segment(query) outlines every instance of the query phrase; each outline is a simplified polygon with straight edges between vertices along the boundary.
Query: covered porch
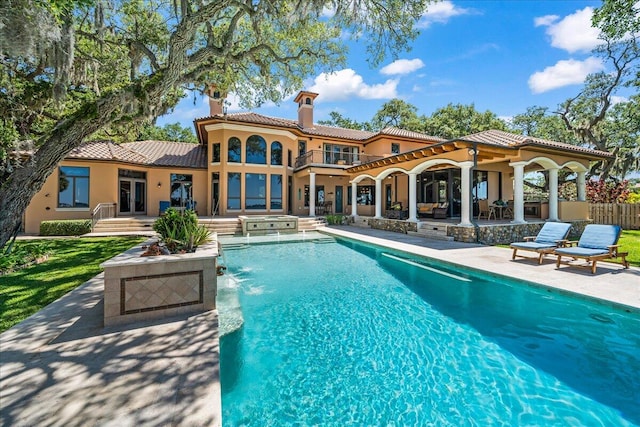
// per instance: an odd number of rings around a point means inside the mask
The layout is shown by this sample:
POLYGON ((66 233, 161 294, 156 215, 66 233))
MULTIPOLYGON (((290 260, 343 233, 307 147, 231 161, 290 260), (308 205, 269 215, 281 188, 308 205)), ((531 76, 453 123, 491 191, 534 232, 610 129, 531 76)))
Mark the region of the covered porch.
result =
MULTIPOLYGON (((357 201, 354 196, 360 183, 375 183, 375 220, 398 219, 416 223, 424 221, 420 212, 422 205, 429 204, 446 209, 446 219, 458 227, 478 228, 483 226, 528 224, 544 221, 587 221, 589 213, 586 198, 586 175, 590 161, 600 159, 605 154, 565 144, 542 141, 537 144, 522 136, 498 131, 488 131, 461 139, 444 142, 420 149, 349 168, 351 174, 352 216, 355 220, 359 214, 357 201), (544 171, 547 190, 545 195, 534 200, 525 196, 525 172, 544 171), (558 172, 565 169, 576 186, 575 196, 570 200, 560 199, 558 172), (398 207, 404 214, 389 215, 389 209, 398 207), (485 224, 486 218, 495 222, 485 224), (386 182, 394 182, 392 187, 386 182)), ((432 215, 433 219, 438 219, 438 215, 432 215)))

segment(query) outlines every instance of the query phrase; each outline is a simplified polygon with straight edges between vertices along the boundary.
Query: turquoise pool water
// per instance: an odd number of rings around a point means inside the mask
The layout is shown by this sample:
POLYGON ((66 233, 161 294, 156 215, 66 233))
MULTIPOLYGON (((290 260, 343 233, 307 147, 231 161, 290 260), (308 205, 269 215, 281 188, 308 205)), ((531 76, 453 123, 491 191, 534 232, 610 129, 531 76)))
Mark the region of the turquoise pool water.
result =
POLYGON ((640 425, 640 316, 514 282, 479 277, 442 267, 410 255, 348 241, 333 243, 294 243, 250 246, 239 250, 225 249, 228 286, 236 286, 244 320, 243 327, 221 338, 221 377, 224 426, 270 426, 293 425, 344 426, 348 425, 435 426, 621 426, 640 425))

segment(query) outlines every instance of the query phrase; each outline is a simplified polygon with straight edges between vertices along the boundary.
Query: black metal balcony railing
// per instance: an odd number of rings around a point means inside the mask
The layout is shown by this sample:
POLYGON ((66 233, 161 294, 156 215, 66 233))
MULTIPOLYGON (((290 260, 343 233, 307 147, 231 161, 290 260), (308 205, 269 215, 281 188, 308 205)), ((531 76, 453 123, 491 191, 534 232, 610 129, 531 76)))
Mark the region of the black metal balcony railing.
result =
POLYGON ((295 164, 296 169, 312 164, 351 166, 358 165, 383 158, 383 156, 370 155, 366 154, 337 152, 325 150, 311 150, 296 159, 295 164))

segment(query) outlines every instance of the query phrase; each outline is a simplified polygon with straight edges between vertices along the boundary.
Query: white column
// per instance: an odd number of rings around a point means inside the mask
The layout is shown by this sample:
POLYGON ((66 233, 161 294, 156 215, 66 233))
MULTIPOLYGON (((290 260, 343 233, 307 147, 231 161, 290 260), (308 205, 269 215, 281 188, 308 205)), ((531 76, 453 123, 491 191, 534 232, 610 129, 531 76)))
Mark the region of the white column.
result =
POLYGON ((417 216, 417 173, 408 173, 409 179, 409 216, 408 221, 416 222, 418 221, 417 216))
POLYGON ((472 212, 470 200, 471 200, 471 175, 470 171, 473 166, 473 162, 464 162, 460 164, 461 172, 461 222, 457 225, 464 226, 472 226, 471 217, 472 219, 472 212))
POLYGON ((514 168, 514 218, 512 222, 517 224, 526 222, 524 219, 524 168, 525 164, 521 162, 509 164, 514 168))
POLYGON ((576 184, 577 188, 577 200, 580 201, 586 201, 586 172, 582 171, 583 172, 579 172, 578 171, 576 184))
POLYGON ((549 216, 548 221, 558 221, 558 168, 548 168, 549 184, 549 216))
POLYGON ((310 191, 309 198, 309 216, 313 217, 317 216, 315 214, 315 207, 316 187, 316 183, 315 179, 316 177, 316 173, 314 172, 310 172, 310 185, 309 193, 310 191))
POLYGON ((351 215, 355 219, 357 216, 357 183, 352 181, 351 186, 351 190, 352 188, 351 195, 351 204, 352 208, 351 215))
POLYGON ((382 218, 382 179, 376 177, 375 182, 375 218, 382 218))

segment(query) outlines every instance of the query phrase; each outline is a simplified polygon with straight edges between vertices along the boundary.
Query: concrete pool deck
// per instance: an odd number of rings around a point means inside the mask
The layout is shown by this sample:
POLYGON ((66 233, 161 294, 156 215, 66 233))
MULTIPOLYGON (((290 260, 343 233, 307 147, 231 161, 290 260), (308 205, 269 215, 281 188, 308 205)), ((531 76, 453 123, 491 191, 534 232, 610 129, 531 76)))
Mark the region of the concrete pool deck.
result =
MULTIPOLYGON (((103 275, 102 273, 24 321, 0 335, 0 425, 23 426, 187 426, 215 426, 221 424, 218 319, 217 311, 159 321, 133 324, 125 327, 103 328, 103 275)), ((640 268, 625 269, 618 265, 599 262, 597 273, 592 276, 588 270, 563 267, 557 271, 552 257, 548 257, 542 266, 531 260, 511 260, 510 249, 427 239, 409 235, 357 227, 342 226, 322 229, 327 233, 356 239, 513 277, 619 304, 640 313, 640 268)))

